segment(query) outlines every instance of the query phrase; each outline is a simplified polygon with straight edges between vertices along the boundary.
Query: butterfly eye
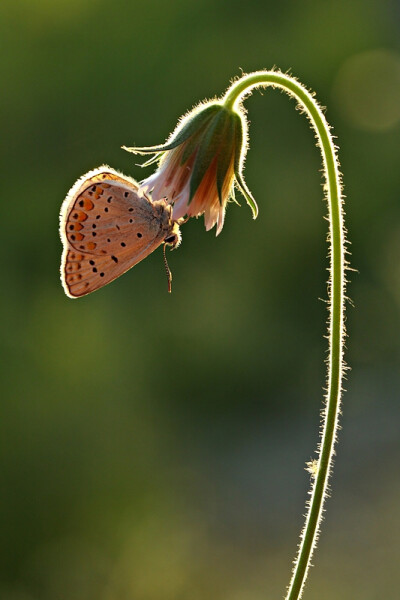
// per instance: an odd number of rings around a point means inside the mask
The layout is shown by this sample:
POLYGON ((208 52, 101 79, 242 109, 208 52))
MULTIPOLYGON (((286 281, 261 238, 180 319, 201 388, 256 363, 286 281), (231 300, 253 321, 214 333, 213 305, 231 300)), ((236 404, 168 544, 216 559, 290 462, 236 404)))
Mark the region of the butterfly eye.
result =
POLYGON ((177 245, 177 244, 179 240, 178 236, 176 234, 172 234, 163 241, 167 244, 173 246, 177 245))

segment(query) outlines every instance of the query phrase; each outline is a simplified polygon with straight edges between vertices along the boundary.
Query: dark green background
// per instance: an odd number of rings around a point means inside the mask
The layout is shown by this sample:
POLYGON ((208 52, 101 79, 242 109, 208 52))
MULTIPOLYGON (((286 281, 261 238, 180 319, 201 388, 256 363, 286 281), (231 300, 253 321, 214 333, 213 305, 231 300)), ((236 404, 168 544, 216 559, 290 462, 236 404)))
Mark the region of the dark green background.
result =
POLYGON ((222 235, 205 232, 202 219, 185 224, 181 248, 168 256, 174 276, 172 296, 167 295, 161 249, 105 289, 75 302, 65 297, 59 281, 60 242, 58 235, 58 208, 75 178, 104 162, 138 179, 146 175, 119 146, 162 143, 183 113, 200 100, 222 94, 234 75, 275 65, 290 71, 315 90, 338 137, 354 272, 349 287, 347 360, 350 365, 331 498, 305 598, 312 600, 397 599, 399 576, 399 442, 400 275, 399 122, 382 127, 388 96, 395 104, 400 95, 392 69, 361 75, 363 88, 349 86, 343 74, 355 55, 385 49, 394 61, 399 60, 400 9, 397 0, 215 1, 2 0, 0 11, 0 74, 2 271, 1 316, 1 600, 254 600, 281 598, 288 580, 309 485, 305 462, 315 457, 326 359, 326 208, 322 200, 320 159, 305 117, 295 111, 295 103, 276 91, 255 92, 246 104, 250 121, 250 143, 245 176, 261 210, 255 222, 246 204, 229 206, 222 235), (365 113, 364 126, 356 119, 365 113))

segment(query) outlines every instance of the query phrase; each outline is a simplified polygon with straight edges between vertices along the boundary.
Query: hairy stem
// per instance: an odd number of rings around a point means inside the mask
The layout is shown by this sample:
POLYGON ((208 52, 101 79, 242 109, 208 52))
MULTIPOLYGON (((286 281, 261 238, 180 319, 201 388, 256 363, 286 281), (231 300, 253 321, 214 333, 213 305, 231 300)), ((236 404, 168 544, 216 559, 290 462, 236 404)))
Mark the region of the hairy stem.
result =
POLYGON ((231 85, 223 100, 225 106, 233 110, 253 88, 270 86, 280 88, 295 98, 309 119, 315 131, 323 161, 326 196, 329 212, 330 275, 328 284, 329 302, 329 319, 328 324, 329 344, 328 381, 323 414, 323 424, 317 465, 315 469, 305 523, 301 536, 298 552, 295 559, 293 572, 285 600, 296 600, 301 598, 311 561, 318 537, 325 502, 328 490, 328 481, 332 468, 339 413, 343 371, 344 306, 345 270, 345 237, 342 208, 341 185, 338 161, 329 126, 321 109, 311 93, 294 78, 277 71, 259 71, 242 77, 231 85))

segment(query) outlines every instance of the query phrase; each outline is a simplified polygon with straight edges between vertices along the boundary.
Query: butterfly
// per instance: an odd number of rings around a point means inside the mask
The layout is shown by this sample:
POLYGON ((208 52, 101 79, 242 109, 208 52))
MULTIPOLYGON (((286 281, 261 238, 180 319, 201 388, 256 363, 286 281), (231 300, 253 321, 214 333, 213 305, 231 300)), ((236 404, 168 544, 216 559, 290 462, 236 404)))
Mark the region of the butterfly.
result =
POLYGON ((121 275, 146 257, 164 243, 164 259, 168 277, 168 289, 171 290, 171 275, 165 257, 165 246, 177 247, 181 240, 179 225, 183 219, 174 221, 172 217, 172 207, 164 200, 152 201, 140 188, 139 184, 133 179, 122 174, 105 165, 86 173, 76 181, 62 204, 60 216, 60 234, 63 245, 63 251, 61 265, 61 280, 65 293, 71 298, 78 298, 101 288, 121 275))

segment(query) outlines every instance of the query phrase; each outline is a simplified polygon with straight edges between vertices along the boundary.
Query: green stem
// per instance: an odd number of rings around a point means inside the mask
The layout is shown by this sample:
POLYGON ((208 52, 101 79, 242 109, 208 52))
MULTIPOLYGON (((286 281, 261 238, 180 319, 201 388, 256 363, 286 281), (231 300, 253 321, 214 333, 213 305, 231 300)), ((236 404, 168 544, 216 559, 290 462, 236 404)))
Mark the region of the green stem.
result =
POLYGON ((324 503, 327 497, 329 477, 332 469, 334 448, 337 433, 343 370, 344 306, 345 276, 345 234, 344 230, 339 166, 329 126, 321 109, 311 93, 294 78, 276 71, 259 71, 242 77, 231 85, 223 100, 225 106, 233 110, 253 88, 270 86, 280 88, 295 98, 309 119, 316 133, 323 160, 326 196, 329 210, 330 276, 328 283, 329 303, 329 319, 328 323, 329 341, 328 383, 324 406, 322 434, 317 465, 314 474, 310 500, 307 504, 307 514, 291 579, 285 600, 296 600, 301 598, 317 539, 322 518, 324 503))

